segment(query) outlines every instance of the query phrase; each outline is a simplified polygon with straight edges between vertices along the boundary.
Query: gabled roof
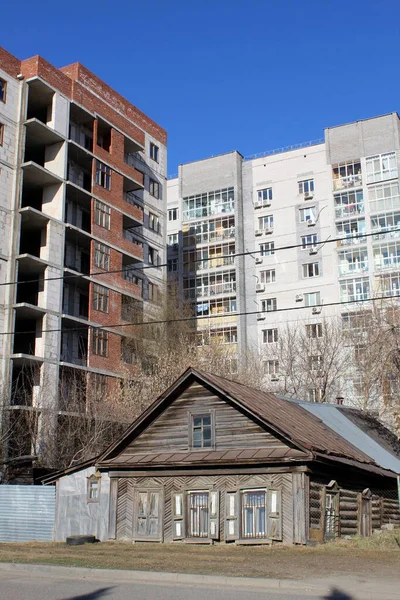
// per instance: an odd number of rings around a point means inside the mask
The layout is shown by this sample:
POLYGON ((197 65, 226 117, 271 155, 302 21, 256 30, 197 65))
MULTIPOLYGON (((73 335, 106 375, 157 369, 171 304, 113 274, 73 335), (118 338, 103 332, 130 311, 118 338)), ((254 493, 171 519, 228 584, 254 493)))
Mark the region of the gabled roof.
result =
MULTIPOLYGON (((258 423, 274 433, 289 444, 302 451, 304 456, 348 459, 361 465, 375 465, 373 459, 324 423, 321 419, 309 412, 300 405, 266 392, 260 391, 230 380, 189 367, 172 386, 156 399, 154 403, 145 411, 138 418, 117 441, 108 448, 97 463, 100 466, 112 463, 118 464, 117 455, 143 431, 193 382, 197 382, 225 400, 258 423)), ((139 458, 144 463, 157 462, 155 454, 139 458)))

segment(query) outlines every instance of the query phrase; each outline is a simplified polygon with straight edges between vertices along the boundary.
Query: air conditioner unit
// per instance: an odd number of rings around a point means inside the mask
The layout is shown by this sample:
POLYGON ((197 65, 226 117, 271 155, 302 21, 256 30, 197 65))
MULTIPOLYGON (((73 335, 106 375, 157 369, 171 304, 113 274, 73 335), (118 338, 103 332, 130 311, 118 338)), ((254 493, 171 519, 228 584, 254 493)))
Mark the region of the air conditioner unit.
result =
POLYGON ((257 313, 257 320, 260 321, 265 320, 265 316, 264 313, 257 313))
POLYGON ((265 290, 265 285, 261 283, 257 283, 256 286, 256 292, 264 292, 265 290))
POLYGON ((308 200, 313 198, 313 193, 309 192, 305 192, 304 195, 304 200, 308 200))
POLYGON ((271 376, 271 382, 277 382, 279 381, 279 377, 275 374, 271 376))
POLYGON ((255 231, 255 235, 258 236, 262 236, 264 232, 264 230, 263 229, 259 229, 255 231))
POLYGON ((295 302, 299 302, 303 301, 304 298, 302 294, 297 294, 295 300, 297 301, 295 302))
POLYGON ((267 234, 272 234, 273 232, 273 227, 267 227, 269 228, 265 228, 264 233, 267 234))
POLYGON ((322 307, 320 306, 316 306, 312 308, 312 314, 320 314, 322 309, 322 307))
POLYGON ((255 264, 259 265, 263 263, 263 258, 261 257, 256 257, 255 260, 255 264))
POLYGON ((316 255, 318 251, 317 246, 316 248, 315 246, 311 248, 309 252, 310 255, 316 255))
POLYGON ((308 227, 315 226, 315 224, 316 224, 314 219, 309 219, 307 222, 308 227))

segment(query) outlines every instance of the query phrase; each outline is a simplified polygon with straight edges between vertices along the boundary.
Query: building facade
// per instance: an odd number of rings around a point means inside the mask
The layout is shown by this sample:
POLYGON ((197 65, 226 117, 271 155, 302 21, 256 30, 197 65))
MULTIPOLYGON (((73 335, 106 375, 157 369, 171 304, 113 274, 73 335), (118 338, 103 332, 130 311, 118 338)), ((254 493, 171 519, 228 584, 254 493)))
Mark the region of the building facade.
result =
POLYGON ((77 377, 83 386, 81 397, 84 404, 89 386, 102 396, 111 391, 121 372, 135 361, 134 333, 128 324, 150 313, 165 279, 165 270, 158 266, 165 262, 166 166, 166 131, 79 63, 58 69, 39 56, 21 61, 0 48, 0 219, 2 231, 0 246, 1 334, 0 339, 2 395, 12 414, 11 421, 27 411, 49 407, 66 412, 77 377))
MULTIPOLYGON (((249 347, 271 351, 279 337, 279 331, 289 323, 306 322, 318 336, 322 320, 339 315, 347 323, 352 313, 374 296, 395 297, 400 294, 400 204, 398 172, 400 139, 398 113, 326 129, 324 140, 245 159, 236 152, 180 166, 178 178, 168 181, 168 206, 180 220, 168 222, 168 249, 171 271, 178 273, 183 286, 183 297, 196 303, 196 316, 219 314, 217 318, 199 321, 198 330, 208 327, 212 335, 234 323, 236 338, 224 337, 224 343, 231 343, 239 354, 249 347), (230 303, 224 287, 216 288, 210 301, 204 296, 209 280, 205 280, 202 271, 215 247, 206 237, 209 197, 228 185, 235 191, 232 235, 219 249, 221 256, 228 256, 229 266, 235 278, 235 304, 230 303), (188 237, 193 261, 190 265, 187 256, 188 237)), ((275 382, 278 366, 273 359, 265 362, 265 375, 275 382)), ((225 223, 224 205, 215 203, 212 220, 225 223)))

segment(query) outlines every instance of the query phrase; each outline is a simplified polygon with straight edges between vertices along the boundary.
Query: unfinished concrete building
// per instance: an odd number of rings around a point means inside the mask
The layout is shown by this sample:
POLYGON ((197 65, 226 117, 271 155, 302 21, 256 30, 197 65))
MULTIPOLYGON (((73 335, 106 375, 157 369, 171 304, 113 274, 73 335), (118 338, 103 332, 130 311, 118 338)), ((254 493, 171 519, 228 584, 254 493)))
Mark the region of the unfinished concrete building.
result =
POLYGON ((159 265, 165 262, 166 152, 166 132, 158 125, 78 62, 58 70, 39 56, 21 61, 0 48, 0 332, 2 398, 14 420, 35 409, 56 408, 58 412, 68 410, 68 402, 73 389, 72 381, 80 381, 83 409, 88 385, 104 396, 125 369, 136 360, 130 324, 134 312, 136 318, 149 313, 164 282, 165 272, 159 265))

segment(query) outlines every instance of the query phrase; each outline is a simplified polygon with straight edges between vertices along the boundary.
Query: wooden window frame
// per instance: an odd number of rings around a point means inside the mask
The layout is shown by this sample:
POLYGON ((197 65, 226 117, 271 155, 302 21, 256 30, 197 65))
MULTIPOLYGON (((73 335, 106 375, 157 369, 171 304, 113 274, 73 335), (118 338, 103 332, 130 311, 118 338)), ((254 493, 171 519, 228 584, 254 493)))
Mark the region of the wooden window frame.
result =
POLYGON ((7 93, 7 81, 2 78, 0 78, 0 82, 2 85, 3 89, 3 93, 1 99, 0 97, 0 102, 6 103, 7 93))
POLYGON ((225 541, 235 541, 240 544, 269 544, 273 541, 283 541, 282 502, 282 488, 270 485, 265 486, 253 486, 239 487, 235 489, 229 489, 225 491, 225 541), (265 505, 266 509, 265 520, 265 537, 243 537, 242 533, 243 523, 243 506, 242 499, 244 493, 249 493, 259 491, 265 492, 265 505), (271 493, 277 493, 276 506, 278 510, 274 512, 270 511, 271 503, 271 493), (232 498, 234 508, 233 513, 230 511, 231 503, 232 498), (229 524, 231 521, 234 523, 230 528, 229 524))
POLYGON ((109 311, 109 300, 110 292, 109 288, 107 288, 99 284, 93 284, 93 308, 98 311, 106 313, 110 312, 109 311))
POLYGON ((108 271, 110 270, 111 253, 111 249, 106 245, 100 242, 96 241, 94 243, 94 262, 96 267, 108 271))
POLYGON ((157 199, 160 199, 160 183, 154 179, 150 178, 149 181, 149 191, 150 195, 157 199))
POLYGON ((99 503, 100 501, 101 485, 101 473, 97 472, 87 477, 87 503, 99 503), (97 483, 97 494, 96 498, 91 496, 92 485, 93 483, 97 483))
POLYGON ((188 449, 192 451, 209 451, 215 449, 215 409, 208 409, 210 410, 200 411, 193 410, 189 411, 188 416, 188 449), (198 447, 193 445, 193 421, 194 417, 204 417, 209 415, 211 419, 211 441, 210 446, 204 446, 198 447))
POLYGON ((108 205, 101 201, 97 200, 95 202, 95 224, 105 229, 110 230, 111 224, 111 209, 108 205))
POLYGON ((99 356, 103 357, 108 358, 109 340, 109 333, 98 329, 94 329, 93 333, 92 348, 93 354, 99 356))
POLYGON ((111 175, 112 171, 110 167, 98 160, 96 162, 96 184, 109 191, 111 191, 111 175))

